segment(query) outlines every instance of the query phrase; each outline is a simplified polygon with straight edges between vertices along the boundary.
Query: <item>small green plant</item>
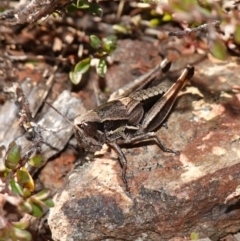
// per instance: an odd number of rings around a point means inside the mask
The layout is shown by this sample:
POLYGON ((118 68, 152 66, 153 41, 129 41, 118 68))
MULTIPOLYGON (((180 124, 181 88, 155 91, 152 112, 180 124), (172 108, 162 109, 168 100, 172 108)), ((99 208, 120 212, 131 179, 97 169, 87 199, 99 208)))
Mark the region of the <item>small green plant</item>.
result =
POLYGON ((79 0, 75 3, 73 3, 68 6, 67 9, 68 12, 72 12, 77 10, 78 9, 90 11, 88 12, 92 14, 92 15, 99 16, 101 17, 103 12, 101 8, 100 8, 98 4, 93 3, 89 2, 86 0, 79 0))
POLYGON ((89 39, 91 47, 96 51, 94 55, 86 58, 80 61, 75 65, 74 70, 69 73, 69 76, 72 82, 72 83, 77 84, 81 81, 82 75, 88 71, 90 67, 91 66, 95 66, 97 74, 101 77, 105 76, 107 70, 106 57, 115 50, 116 46, 117 38, 115 35, 110 35, 102 39, 100 39, 96 36, 94 35, 90 35, 89 39))
POLYGON ((240 40, 240 30, 239 11, 237 8, 237 4, 232 3, 227 5, 231 5, 231 8, 226 6, 225 5, 227 1, 218 1, 196 0, 168 0, 169 4, 168 11, 174 16, 174 20, 180 23, 184 21, 188 23, 191 28, 192 24, 195 28, 196 27, 195 31, 189 31, 192 32, 197 32, 197 26, 202 26, 206 25, 205 32, 209 32, 206 36, 208 41, 209 50, 213 56, 224 61, 228 55, 227 47, 232 49, 235 44, 239 44, 240 40), (218 20, 219 24, 216 28, 214 25, 218 20), (216 30, 219 29, 220 31, 216 30))
POLYGON ((9 144, 7 149, 3 146, 0 147, 0 186, 0 198, 1 202, 0 215, 0 221, 1 225, 0 234, 0 240, 21 240, 28 241, 32 240, 31 234, 26 230, 30 224, 25 221, 13 221, 9 219, 7 210, 4 210, 4 205, 8 203, 9 204, 16 207, 17 211, 22 218, 26 213, 36 217, 41 217, 43 214, 43 209, 53 207, 53 201, 49 198, 50 192, 49 190, 43 190, 37 193, 34 193, 35 185, 32 176, 25 167, 25 163, 38 168, 44 162, 44 158, 40 155, 36 155, 26 161, 21 153, 21 147, 14 141, 9 144))
POLYGON ((198 240, 199 238, 199 237, 198 233, 194 232, 193 231, 190 235, 190 239, 193 240, 198 240))

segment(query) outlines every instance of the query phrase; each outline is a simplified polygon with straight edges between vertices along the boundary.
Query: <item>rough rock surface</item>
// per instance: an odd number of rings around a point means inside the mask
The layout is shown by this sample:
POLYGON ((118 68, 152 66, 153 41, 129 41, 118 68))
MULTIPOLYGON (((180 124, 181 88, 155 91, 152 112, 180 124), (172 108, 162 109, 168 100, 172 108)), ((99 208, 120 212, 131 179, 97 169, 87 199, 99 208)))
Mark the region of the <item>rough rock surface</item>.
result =
POLYGON ((217 64, 207 60, 195 66, 196 70, 195 77, 184 94, 180 96, 167 121, 168 129, 162 127, 159 131, 160 137, 168 147, 180 151, 180 155, 164 153, 152 142, 130 146, 123 150, 128 161, 127 178, 130 188, 130 193, 126 192, 121 177, 122 172, 116 154, 109 150, 102 156, 97 156, 89 162, 75 170, 69 177, 68 182, 62 191, 56 196, 55 207, 50 212, 49 222, 54 240, 73 240, 146 240, 150 241, 165 240, 175 237, 189 237, 191 232, 197 232, 200 238, 208 237, 214 240, 229 233, 239 230, 240 201, 235 200, 225 204, 226 197, 234 191, 240 182, 240 152, 239 148, 240 132, 240 94, 232 91, 240 88, 239 67, 237 63, 233 62, 217 64))

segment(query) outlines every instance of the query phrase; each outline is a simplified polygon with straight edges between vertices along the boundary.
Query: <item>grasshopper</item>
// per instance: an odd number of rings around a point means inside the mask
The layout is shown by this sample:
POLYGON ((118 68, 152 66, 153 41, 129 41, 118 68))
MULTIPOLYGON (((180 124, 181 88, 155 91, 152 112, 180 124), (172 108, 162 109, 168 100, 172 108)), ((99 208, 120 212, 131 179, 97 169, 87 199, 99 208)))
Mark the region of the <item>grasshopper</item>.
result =
POLYGON ((145 89, 146 85, 152 82, 159 72, 164 73, 170 68, 171 62, 166 59, 165 58, 160 65, 154 68, 151 72, 147 74, 147 77, 139 80, 131 86, 130 85, 123 95, 122 93, 117 97, 113 97, 112 100, 99 106, 93 110, 88 111, 86 114, 77 116, 74 120, 74 132, 80 146, 86 150, 92 152, 100 151, 103 145, 106 144, 115 150, 119 157, 119 159, 122 169, 122 178, 126 186, 126 189, 129 190, 128 183, 126 178, 127 162, 126 158, 120 146, 124 144, 130 144, 150 140, 154 140, 164 152, 168 152, 177 154, 178 152, 170 149, 165 146, 154 131, 161 125, 168 115, 177 97, 179 92, 185 84, 194 74, 194 67, 189 65, 185 68, 180 76, 172 86, 168 89, 161 85, 145 89))

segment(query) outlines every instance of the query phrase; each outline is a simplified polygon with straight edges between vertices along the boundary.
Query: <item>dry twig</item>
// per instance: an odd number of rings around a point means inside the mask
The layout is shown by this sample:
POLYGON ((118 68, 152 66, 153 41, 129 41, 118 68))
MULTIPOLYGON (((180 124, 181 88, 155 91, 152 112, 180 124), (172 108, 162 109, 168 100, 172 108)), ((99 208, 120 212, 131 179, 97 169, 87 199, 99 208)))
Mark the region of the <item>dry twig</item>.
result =
POLYGON ((177 31, 171 32, 170 31, 168 35, 171 36, 178 36, 178 37, 182 36, 187 35, 193 32, 206 31, 208 30, 209 26, 219 27, 220 26, 220 22, 219 20, 215 20, 215 21, 201 25, 195 28, 189 29, 191 28, 186 28, 186 29, 182 31, 177 31))
POLYGON ((0 13, 0 24, 5 25, 5 26, 12 25, 28 23, 32 23, 49 14, 53 13, 54 11, 63 9, 63 7, 72 2, 74 1, 71 0, 32 0, 32 1, 26 4, 21 5, 18 9, 10 10, 0 13))

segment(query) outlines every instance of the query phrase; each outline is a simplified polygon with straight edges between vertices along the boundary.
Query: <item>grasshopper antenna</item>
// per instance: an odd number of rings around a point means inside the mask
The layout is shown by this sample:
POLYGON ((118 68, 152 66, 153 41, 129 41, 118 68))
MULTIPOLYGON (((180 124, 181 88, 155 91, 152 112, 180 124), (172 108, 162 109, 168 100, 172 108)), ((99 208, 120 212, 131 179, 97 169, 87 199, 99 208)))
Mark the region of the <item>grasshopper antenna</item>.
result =
POLYGON ((77 125, 73 125, 75 124, 69 120, 69 119, 56 109, 56 108, 46 101, 43 101, 54 110, 61 116, 71 125, 74 127, 72 128, 75 128, 79 130, 80 131, 79 127, 77 125))

